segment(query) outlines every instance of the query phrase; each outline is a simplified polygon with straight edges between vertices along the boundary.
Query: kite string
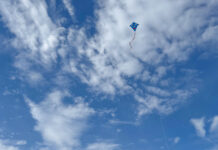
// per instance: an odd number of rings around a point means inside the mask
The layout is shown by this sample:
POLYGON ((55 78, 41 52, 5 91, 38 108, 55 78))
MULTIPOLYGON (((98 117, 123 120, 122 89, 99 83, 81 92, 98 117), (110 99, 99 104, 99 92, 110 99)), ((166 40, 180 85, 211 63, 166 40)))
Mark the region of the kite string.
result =
POLYGON ((132 43, 135 39, 136 35, 136 32, 134 32, 134 35, 131 41, 129 43, 131 49, 132 47, 132 43))
POLYGON ((168 150, 170 150, 167 140, 166 130, 164 126, 163 122, 160 115, 159 116, 160 122, 162 130, 162 131, 164 138, 164 142, 167 149, 168 150))

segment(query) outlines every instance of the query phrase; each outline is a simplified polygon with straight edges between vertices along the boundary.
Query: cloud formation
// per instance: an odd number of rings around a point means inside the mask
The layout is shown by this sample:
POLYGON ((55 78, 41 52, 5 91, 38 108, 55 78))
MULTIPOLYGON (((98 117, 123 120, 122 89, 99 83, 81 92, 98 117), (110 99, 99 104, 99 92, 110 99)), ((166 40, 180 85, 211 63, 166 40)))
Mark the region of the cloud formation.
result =
POLYGON ((106 142, 95 142, 97 143, 90 144, 87 148, 86 150, 117 150, 119 146, 120 145, 106 142))
MULTIPOLYGON (((59 79, 60 77, 57 72, 61 72, 72 78, 78 77, 81 81, 89 86, 92 92, 102 93, 112 95, 132 94, 139 104, 138 109, 138 115, 140 116, 152 113, 156 111, 163 114, 169 114, 176 110, 178 105, 182 103, 195 93, 197 92, 197 88, 188 81, 193 81, 197 78, 191 73, 184 70, 190 68, 176 67, 180 63, 185 63, 198 45, 203 44, 211 39, 217 39, 217 35, 212 33, 217 32, 216 19, 211 17, 215 9, 218 4, 217 1, 212 0, 204 1, 203 0, 193 1, 186 0, 182 1, 175 1, 168 0, 164 1, 156 0, 152 1, 146 0, 137 0, 119 1, 121 0, 96 1, 99 7, 95 12, 96 22, 95 21, 96 31, 91 37, 87 35, 88 25, 80 28, 66 27, 55 24, 48 15, 46 2, 40 0, 36 2, 34 1, 21 0, 15 3, 11 0, 5 0, 0 2, 0 11, 4 21, 9 29, 16 37, 13 39, 15 48, 23 49, 16 58, 15 66, 23 72, 23 76, 31 82, 36 83, 44 77, 41 73, 51 73, 47 70, 42 69, 58 65, 55 75, 59 79), (140 25, 137 31, 137 36, 132 51, 129 47, 128 43, 132 36, 132 32, 128 25, 133 21, 137 21, 140 25)), ((74 9, 68 0, 62 0, 69 14, 74 15, 74 9)))
POLYGON ((180 137, 175 137, 173 141, 174 141, 175 144, 178 144, 180 141, 180 137))
POLYGON ((44 63, 47 64, 52 61, 55 61, 56 57, 56 53, 54 48, 58 45, 59 40, 58 38, 59 32, 56 26, 52 21, 49 16, 47 12, 47 6, 45 2, 41 0, 37 1, 27 0, 21 0, 16 2, 9 0, 4 0, 0 2, 0 11, 4 21, 11 32, 15 35, 14 42, 15 47, 25 51, 20 53, 25 56, 35 60, 39 59, 40 63, 44 63))
MULTIPOLYGON (((215 20, 210 19, 211 11, 217 5, 217 1, 193 1, 191 2, 187 0, 174 2, 169 0, 163 2, 158 0, 152 1, 133 0, 125 1, 119 1, 111 0, 103 2, 99 0, 98 3, 100 7, 96 12, 97 21, 96 26, 97 33, 92 38, 88 39, 84 34, 83 29, 77 32, 70 30, 75 34, 70 34, 70 43, 76 47, 78 54, 72 58, 67 68, 69 72, 75 74, 85 83, 93 87, 95 91, 102 92, 109 94, 135 93, 136 97, 141 97, 145 102, 140 101, 139 112, 141 115, 150 113, 156 110, 160 113, 168 114, 174 111, 177 105, 187 99, 198 90, 194 87, 189 87, 189 81, 179 78, 178 74, 185 75, 184 77, 193 81, 192 74, 188 75, 183 72, 185 68, 176 68, 176 64, 184 62, 189 59, 189 56, 201 42, 202 38, 209 28, 216 26, 211 23, 215 20), (132 33, 128 25, 133 21, 137 21, 140 25, 137 31, 137 36, 133 46, 133 50, 130 50, 128 43, 131 37, 132 33), (86 63, 81 62, 85 57, 86 63), (141 108, 145 108, 144 113, 141 108)), ((206 39, 210 36, 205 36, 206 39)))
POLYGON ((212 119, 212 123, 210 127, 210 131, 211 133, 216 132, 218 135, 218 116, 216 116, 212 119))
POLYGON ((204 138, 206 136, 205 123, 205 119, 203 116, 202 118, 196 119, 191 119, 190 121, 195 128, 196 132, 198 136, 204 138))
POLYGON ((205 120, 205 117, 194 119, 194 118, 190 120, 192 124, 195 128, 197 135, 211 144, 212 144, 212 148, 207 149, 210 150, 216 150, 218 147, 217 143, 218 141, 218 116, 215 116, 208 122, 205 120), (208 129, 204 126, 208 125, 206 123, 210 123, 209 125, 209 129, 207 130, 208 129))
POLYGON ((19 148, 18 147, 13 145, 7 142, 9 141, 0 139, 0 149, 3 150, 19 150, 19 148))
POLYGON ((74 18, 74 8, 71 4, 69 0, 63 0, 63 2, 65 6, 68 11, 69 15, 73 18, 74 18))
POLYGON ((44 143, 48 148, 56 150, 70 150, 73 148, 78 148, 80 145, 80 141, 79 139, 83 132, 87 126, 86 122, 89 117, 94 113, 94 110, 81 100, 76 101, 74 105, 65 105, 61 100, 68 94, 61 91, 52 91, 45 99, 45 100, 38 104, 36 104, 30 100, 26 99, 27 102, 30 107, 31 112, 32 116, 36 121, 37 123, 35 127, 35 130, 41 133, 45 143, 44 143))
MULTIPOLYGON (((128 95, 134 99, 133 103, 137 102, 138 106, 133 108, 139 117, 153 113, 165 114, 169 114, 173 112, 192 95, 198 91, 194 84, 196 77, 197 71, 189 68, 186 62, 190 60, 190 55, 196 51, 196 47, 209 43, 216 44, 218 37, 217 18, 211 17, 218 5, 217 0, 189 0, 177 1, 167 0, 163 1, 159 0, 133 0, 123 1, 119 0, 95 1, 99 7, 95 11, 94 23, 96 32, 88 36, 90 24, 82 26, 64 26, 61 22, 63 16, 54 15, 61 18, 51 18, 48 11, 48 7, 46 1, 40 0, 20 0, 16 1, 10 0, 0 0, 0 14, 2 20, 13 35, 11 39, 13 46, 17 49, 15 59, 14 66, 21 72, 19 79, 25 80, 30 84, 38 85, 41 81, 52 82, 50 86, 65 87, 69 84, 78 79, 78 84, 74 86, 79 89, 83 83, 89 87, 86 94, 95 93, 100 93, 107 96, 113 96, 128 95), (133 34, 128 25, 135 21, 140 24, 137 33, 136 39, 133 44, 133 49, 130 49, 128 43, 133 34), (52 73, 52 79, 49 77, 52 73)), ((89 117, 96 111, 83 101, 74 100, 72 104, 66 104, 62 101, 65 97, 69 96, 67 92, 55 90, 47 95, 43 101, 37 104, 31 100, 26 99, 31 111, 32 117, 36 120, 35 130, 41 134, 44 141, 42 150, 54 149, 68 150, 82 148, 80 144, 80 139, 86 128, 89 117)), ((205 120, 203 116, 202 118, 194 118, 190 120, 195 129, 198 136, 202 138, 207 138, 207 136, 216 137, 218 127, 218 121, 217 117, 213 117, 209 132, 205 130, 205 120)), ((100 149, 111 150, 119 149, 119 145, 108 142, 97 142, 88 145, 85 149, 90 150, 96 150, 100 149)), ((74 20, 74 8, 69 0, 62 0, 67 11, 74 20)), ((127 121, 121 121, 114 117, 108 123, 115 124, 123 124, 136 125, 136 123, 127 121)), ((17 147, 0 141, 0 148, 13 150, 17 150, 17 147)), ((180 138, 176 137, 173 143, 178 143, 180 138)), ((55 0, 50 1, 56 6, 55 0)), ((21 142, 16 145, 25 144, 25 142, 21 142)))

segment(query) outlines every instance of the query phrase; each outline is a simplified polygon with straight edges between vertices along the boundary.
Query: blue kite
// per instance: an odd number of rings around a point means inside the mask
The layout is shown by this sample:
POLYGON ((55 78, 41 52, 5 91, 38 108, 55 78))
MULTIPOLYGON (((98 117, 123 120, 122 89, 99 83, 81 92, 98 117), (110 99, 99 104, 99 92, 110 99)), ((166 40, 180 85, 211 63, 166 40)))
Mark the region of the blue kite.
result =
POLYGON ((135 32, 137 28, 139 24, 138 24, 134 22, 129 26, 134 30, 135 32))
POLYGON ((132 42, 134 41, 136 34, 136 30, 139 24, 138 24, 134 22, 129 26, 134 30, 134 35, 131 41, 129 43, 131 49, 132 47, 132 42))

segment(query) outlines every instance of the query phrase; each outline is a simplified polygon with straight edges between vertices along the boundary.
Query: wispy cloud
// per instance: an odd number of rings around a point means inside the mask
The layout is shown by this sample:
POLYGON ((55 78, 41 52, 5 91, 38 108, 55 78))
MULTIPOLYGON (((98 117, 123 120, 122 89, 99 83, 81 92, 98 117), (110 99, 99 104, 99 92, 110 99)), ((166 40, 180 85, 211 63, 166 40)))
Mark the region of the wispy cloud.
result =
MULTIPOLYGON (((197 77, 195 75, 186 63, 191 53, 195 51, 195 47, 218 39, 217 20, 212 15, 212 10, 216 9, 218 5, 217 0, 198 0, 192 1, 188 0, 178 1, 167 0, 163 1, 157 0, 131 0, 125 1, 109 0, 105 1, 99 0, 95 1, 99 7, 95 11, 95 17, 96 33, 90 36, 86 35, 89 24, 82 27, 61 27, 62 23, 57 24, 50 18, 45 0, 20 0, 16 1, 10 0, 0 0, 0 14, 4 23, 13 34, 12 41, 13 46, 17 49, 14 65, 17 69, 21 71, 19 79, 27 80, 31 84, 37 84, 41 81, 46 81, 44 74, 49 75, 55 72, 52 79, 47 82, 52 82, 52 86, 64 87, 72 81, 75 81, 75 75, 80 79, 79 84, 74 86, 80 87, 82 82, 89 86, 87 92, 102 93, 107 96, 127 95, 131 95, 137 103, 137 114, 139 117, 153 113, 168 114, 173 112, 192 95, 197 92, 197 88, 193 83, 197 77), (137 21, 140 25, 137 31, 136 39, 133 44, 133 49, 130 49, 128 43, 132 36, 132 32, 128 25, 133 21, 137 21)), ((67 150, 75 149, 98 150, 112 150, 119 149, 119 145, 112 142, 107 142, 101 141, 90 144, 86 147, 81 146, 80 139, 85 130, 88 126, 87 122, 90 116, 94 114, 95 110, 82 100, 76 100, 71 104, 65 104, 62 100, 70 94, 66 92, 55 90, 47 95, 45 99, 38 104, 26 98, 27 105, 29 105, 32 116, 36 120, 35 130, 41 134, 44 142, 42 149, 46 150, 50 149, 67 150)), ((205 120, 203 116, 202 118, 194 118, 190 120, 195 129, 198 136, 204 138, 213 134, 217 134, 218 118, 214 117, 208 133, 205 127, 205 120)), ((113 110, 103 110, 98 113, 100 117, 106 114, 110 114, 114 119, 108 122, 116 125, 136 125, 136 123, 125 121, 117 120, 113 110)), ((19 141, 16 145, 12 145, 0 140, 0 149, 11 150, 19 150, 17 146, 25 144, 25 141, 19 141)), ((65 7, 72 18, 74 18, 74 8, 72 4, 69 0, 62 0, 65 7)), ((180 140, 180 137, 176 137, 173 141, 176 145, 180 140)), ((53 6, 57 5, 56 0, 52 0, 53 6)))
POLYGON ((119 145, 117 144, 106 142, 97 142, 89 145, 88 146, 86 150, 115 150, 119 148, 119 145))
MULTIPOLYGON (((83 29, 79 31, 71 30, 69 43, 75 46, 78 50, 78 54, 74 56, 66 68, 71 72, 79 77, 84 82, 91 86, 94 91, 110 94, 134 93, 140 89, 143 94, 138 94, 145 99, 146 103, 152 104, 157 103, 149 108, 161 108, 161 112, 169 113, 176 109, 175 105, 184 101, 197 91, 195 87, 191 87, 190 82, 182 81, 178 74, 181 74, 185 68, 176 68, 176 64, 188 60, 190 55, 199 43, 199 37, 203 36, 204 27, 211 23, 209 10, 214 8, 215 1, 199 2, 195 1, 191 2, 187 0, 180 2, 165 1, 161 2, 157 0, 153 1, 130 0, 124 2, 111 0, 106 2, 98 1, 100 8, 96 11, 97 17, 96 28, 97 32, 94 37, 88 39, 84 34, 83 29), (137 37, 134 44, 134 50, 130 50, 128 44, 132 33, 128 26, 133 21, 137 21, 140 25, 137 32, 137 37), (150 99, 144 97, 157 97, 150 99), (82 61, 85 57, 86 63, 82 61), (149 96, 146 92, 150 92, 149 96)), ((191 75, 186 74, 186 78, 190 79, 191 75)))
POLYGON ((195 128, 196 132, 198 136, 204 138, 206 136, 205 123, 205 119, 203 116, 202 118, 196 119, 194 119, 194 118, 190 120, 190 121, 195 128))
POLYGON ((138 108, 138 115, 140 116, 153 113, 153 111, 157 111, 162 114, 168 114, 172 112, 173 110, 172 106, 171 105, 167 106, 166 101, 167 103, 167 100, 161 99, 155 96, 150 95, 144 98, 142 97, 138 97, 140 96, 136 95, 135 98, 138 102, 140 104, 138 108))
POLYGON ((63 0, 63 2, 65 6, 68 11, 68 12, 73 19, 74 17, 74 9, 72 5, 69 0, 63 0))
MULTIPOLYGON (((187 0, 174 2, 169 0, 162 2, 158 0, 151 1, 147 0, 139 0, 119 1, 111 0, 102 2, 98 0, 99 9, 96 10, 96 33, 91 37, 86 36, 87 26, 77 29, 60 27, 54 23, 48 14, 46 2, 41 0, 37 1, 29 0, 21 0, 15 3, 11 0, 5 0, 0 2, 0 12, 3 19, 10 31, 15 35, 14 44, 16 48, 21 49, 16 61, 15 66, 23 71, 29 81, 37 83, 43 79, 42 71, 35 68, 41 68, 59 64, 61 66, 54 72, 63 72, 69 76, 77 75, 82 82, 90 86, 92 91, 99 92, 111 95, 133 93, 139 105, 138 110, 138 115, 145 115, 157 111, 163 114, 168 114, 176 110, 177 106, 186 100, 198 90, 187 81, 181 80, 182 76, 193 81, 190 74, 181 74, 185 68, 181 67, 176 67, 177 63, 184 62, 189 59, 189 55, 194 51, 196 46, 203 41, 218 37, 211 33, 217 29, 211 16, 211 10, 217 6, 217 2, 212 0, 204 1, 192 1, 187 0), (128 41, 131 39, 132 32, 129 28, 129 24, 133 21, 137 21, 140 25, 137 31, 137 36, 133 46, 133 50, 129 49, 128 41)), ((62 0, 71 16, 74 16, 74 12, 73 7, 69 0, 62 0)))
POLYGON ((37 122, 35 129, 36 131, 40 132, 44 140, 44 144, 51 149, 60 149, 69 150, 73 148, 78 148, 80 145, 80 141, 79 139, 83 132, 87 126, 86 122, 89 116, 91 116, 95 111, 82 101, 76 101, 74 105, 65 105, 62 100, 67 94, 66 92, 58 91, 52 91, 45 99, 45 100, 38 104, 33 103, 31 100, 25 99, 30 107, 32 116, 37 122))
MULTIPOLYGON (((212 119, 212 123, 210 127, 210 131, 211 133, 216 132, 218 134, 218 116, 216 116, 212 119)), ((218 135, 217 135, 217 136, 218 136, 218 135)))
POLYGON ((218 146, 217 144, 218 140, 218 116, 214 116, 213 118, 208 120, 209 121, 205 121, 205 117, 200 118, 196 119, 191 119, 191 122, 195 128, 197 135, 206 141, 211 144, 212 148, 207 149, 210 150, 217 150, 218 146), (208 123, 209 129, 205 128, 205 127, 208 123))
POLYGON ((37 1, 29 0, 20 0, 15 2, 11 0, 6 1, 4 0, 0 2, 0 12, 2 19, 5 23, 8 28, 14 35, 11 40, 13 45, 17 50, 17 54, 15 58, 14 65, 20 72, 18 72, 20 77, 18 78, 28 82, 28 83, 32 85, 36 85, 45 79, 43 73, 42 75, 43 70, 47 70, 51 69, 53 65, 57 62, 58 52, 58 48, 57 48, 61 41, 61 33, 63 29, 62 27, 59 27, 53 23, 52 19, 49 16, 47 10, 47 6, 46 2, 41 0, 37 1))
POLYGON ((180 137, 175 137, 173 141, 176 145, 177 144, 180 142, 180 137))
POLYGON ((3 150, 21 150, 16 146, 15 146, 8 141, 9 140, 4 140, 0 139, 0 149, 3 150))
POLYGON ((16 145, 26 145, 27 143, 28 142, 24 140, 20 140, 16 142, 16 145))
POLYGON ((47 11, 47 7, 45 2, 40 0, 36 1, 21 0, 16 2, 10 0, 6 1, 4 0, 0 2, 0 11, 3 18, 7 26, 10 30, 16 37, 14 40, 14 45, 18 48, 22 49, 26 48, 24 56, 35 58, 35 60, 40 59, 42 62, 47 63, 51 61, 55 61, 56 57, 56 51, 53 50, 58 44, 58 38, 59 32, 56 26, 52 21, 48 15, 47 11))
POLYGON ((188 98, 197 91, 194 90, 196 89, 184 90, 174 90, 176 91, 171 90, 171 92, 167 90, 163 90, 159 88, 147 86, 147 92, 149 93, 141 93, 143 92, 135 93, 135 100, 139 103, 138 110, 138 116, 140 117, 144 115, 150 114, 154 112, 157 112, 161 114, 169 114, 173 112, 177 109, 178 105, 178 104, 182 104, 188 98))

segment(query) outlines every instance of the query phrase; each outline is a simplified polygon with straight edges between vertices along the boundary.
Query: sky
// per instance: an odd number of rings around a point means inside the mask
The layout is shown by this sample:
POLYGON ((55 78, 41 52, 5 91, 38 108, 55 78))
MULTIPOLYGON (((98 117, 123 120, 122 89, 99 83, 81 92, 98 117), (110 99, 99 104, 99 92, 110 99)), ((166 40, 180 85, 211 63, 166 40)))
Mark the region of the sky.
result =
POLYGON ((0 7, 0 150, 185 150, 218 150, 218 69, 218 0, 132 0, 43 0, 0 0, 0 7), (129 44, 135 32, 129 27, 132 22, 139 23, 135 39, 132 43, 132 49, 129 44))

